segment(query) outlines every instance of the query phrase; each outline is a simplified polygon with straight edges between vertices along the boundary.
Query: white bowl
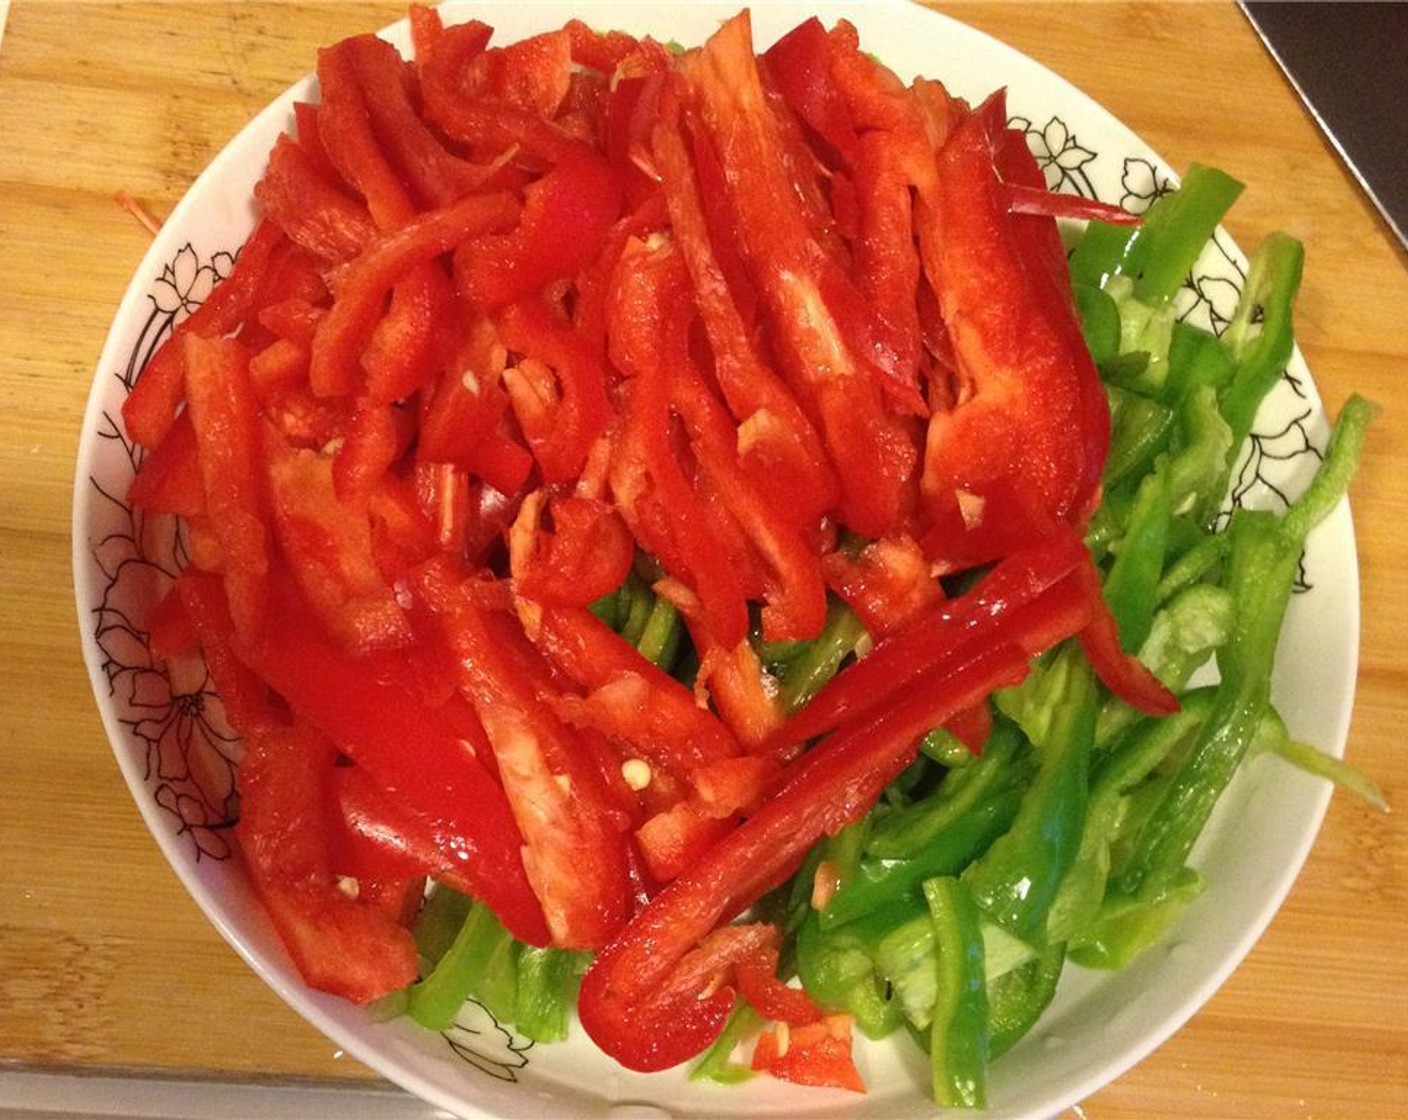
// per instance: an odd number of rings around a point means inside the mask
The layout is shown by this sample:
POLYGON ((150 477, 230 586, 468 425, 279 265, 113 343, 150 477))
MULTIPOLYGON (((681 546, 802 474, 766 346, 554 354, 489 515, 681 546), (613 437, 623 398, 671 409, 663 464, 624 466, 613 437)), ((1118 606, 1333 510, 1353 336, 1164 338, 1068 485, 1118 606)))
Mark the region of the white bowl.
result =
MULTIPOLYGON (((727 1088, 690 1082, 681 1069, 647 1076, 623 1070, 599 1053, 578 1028, 564 1044, 533 1047, 467 1004, 460 1028, 441 1037, 401 1020, 377 1022, 365 1010, 305 988, 252 896, 226 838, 238 745, 228 737, 218 700, 198 674, 177 680, 149 654, 141 618, 157 589, 182 563, 181 543, 169 524, 145 519, 124 500, 135 459, 119 408, 144 360, 176 320, 204 297, 254 223, 251 191, 276 134, 291 125, 293 101, 312 95, 307 77, 259 114, 202 174, 156 238, 121 303, 95 376, 81 435, 74 499, 74 572, 84 655, 112 748, 155 839, 192 895, 224 937, 287 1002, 345 1051, 436 1106, 470 1118, 760 1116, 931 1117, 926 1061, 907 1040, 857 1045, 857 1062, 871 1090, 865 1095, 804 1089, 766 1078, 727 1088)), ((1194 857, 1209 885, 1167 941, 1118 974, 1093 974, 1069 967, 1054 1003, 1036 1029, 991 1069, 988 1116, 1053 1116, 1120 1075, 1171 1035, 1205 1002, 1248 952, 1286 895, 1312 844, 1330 796, 1328 787, 1268 758, 1248 764, 1226 795, 1194 857)), ((1053 185, 1141 209, 1174 174, 1135 134, 1064 80, 992 38, 917 6, 901 3, 853 5, 785 3, 753 6, 759 47, 813 13, 829 24, 843 15, 858 26, 863 44, 906 78, 922 73, 940 79, 955 93, 975 101, 1004 84, 1053 185)), ((1348 509, 1344 504, 1312 537, 1305 558, 1305 589, 1293 599, 1283 636, 1273 694, 1295 737, 1342 752, 1352 701, 1358 650, 1358 572, 1348 509)), ((1327 430, 1313 382, 1298 355, 1259 415, 1237 500, 1271 505, 1306 484, 1327 430)), ((499 43, 562 25, 570 17, 690 44, 702 42, 733 5, 493 2, 443 8, 447 23, 473 15, 497 27, 499 43)), ((1197 288, 1184 293, 1190 315, 1204 323, 1226 321, 1245 272, 1245 258, 1221 233, 1197 269, 1197 288)), ((404 22, 383 35, 408 51, 404 22)))

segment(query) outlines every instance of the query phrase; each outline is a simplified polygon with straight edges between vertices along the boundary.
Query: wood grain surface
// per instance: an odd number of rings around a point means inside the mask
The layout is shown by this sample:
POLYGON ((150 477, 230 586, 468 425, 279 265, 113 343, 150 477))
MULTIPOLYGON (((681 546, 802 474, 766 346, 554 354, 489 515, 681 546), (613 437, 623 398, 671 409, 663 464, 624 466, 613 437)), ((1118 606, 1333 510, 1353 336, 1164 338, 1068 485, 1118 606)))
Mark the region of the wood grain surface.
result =
MULTIPOLYGON (((0 1068, 120 1069, 246 1077, 370 1078, 287 1009, 222 941, 186 895, 146 832, 108 749, 81 662, 68 554, 72 477, 81 414, 109 321, 147 243, 147 233, 112 201, 115 191, 128 190, 158 214, 168 213, 203 166, 261 106, 311 67, 317 46, 400 17, 400 4, 79 3, 13 0, 0 52, 0 1068)), ((1330 408, 1357 389, 1384 405, 1352 497, 1362 576, 1363 654, 1348 756, 1377 779, 1397 806, 1408 808, 1408 551, 1402 540, 1408 505, 1408 272, 1404 255, 1333 155, 1237 10, 1229 4, 938 4, 1043 62, 1111 109, 1179 169, 1194 159, 1222 167, 1249 186, 1228 227, 1244 246, 1281 227, 1306 242, 1309 261, 1299 307, 1298 340, 1330 408)), ((1391 1117, 1408 1108, 1408 835, 1402 811, 1383 816, 1337 794, 1310 860, 1283 910, 1242 967, 1191 1023, 1145 1062, 1074 1110, 1090 1120, 1132 1117, 1391 1117)))

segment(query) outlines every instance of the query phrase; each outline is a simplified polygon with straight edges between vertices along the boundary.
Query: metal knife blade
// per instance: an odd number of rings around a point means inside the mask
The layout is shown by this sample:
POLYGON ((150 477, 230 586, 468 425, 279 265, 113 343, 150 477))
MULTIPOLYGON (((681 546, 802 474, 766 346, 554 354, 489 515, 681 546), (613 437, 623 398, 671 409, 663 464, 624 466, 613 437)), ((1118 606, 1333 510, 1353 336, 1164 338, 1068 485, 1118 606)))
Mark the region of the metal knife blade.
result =
POLYGON ((1404 247, 1408 249, 1408 3, 1314 2, 1264 2, 1260 0, 1239 0, 1240 7, 1300 96, 1325 136, 1343 159, 1404 247))

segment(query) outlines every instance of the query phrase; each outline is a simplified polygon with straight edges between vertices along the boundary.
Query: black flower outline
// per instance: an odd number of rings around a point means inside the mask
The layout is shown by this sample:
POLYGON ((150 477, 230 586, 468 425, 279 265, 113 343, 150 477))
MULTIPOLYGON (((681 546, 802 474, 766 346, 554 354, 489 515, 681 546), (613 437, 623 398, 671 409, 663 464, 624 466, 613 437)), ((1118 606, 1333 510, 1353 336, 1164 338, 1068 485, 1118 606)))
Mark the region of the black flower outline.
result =
POLYGON ((1098 197, 1086 166, 1097 158, 1097 153, 1083 146, 1062 117, 1053 116, 1038 129, 1028 118, 1014 117, 1009 120, 1009 126, 1024 132, 1033 155, 1044 174, 1051 190, 1077 194, 1093 199, 1098 197))
POLYGON ((535 1045, 531 1040, 518 1035, 503 1025, 478 1000, 468 999, 456 1014, 453 1026, 441 1033, 457 1057, 482 1072, 498 1080, 514 1083, 519 1081, 519 1072, 528 1066, 527 1052, 535 1045))
MULTIPOLYGON (((199 657, 167 663, 153 656, 143 611, 170 585, 189 560, 188 541, 175 518, 147 515, 125 499, 126 487, 141 463, 142 451, 128 438, 116 412, 103 411, 100 417, 96 437, 118 451, 120 478, 104 484, 90 476, 89 483, 104 508, 108 531, 91 545, 92 558, 104 577, 98 602, 90 608, 92 633, 117 719, 140 752, 143 776, 155 804, 176 823, 176 834, 188 842, 195 860, 227 860, 233 855, 229 834, 239 815, 234 773, 242 750, 199 657)), ((147 296, 152 308, 116 378, 127 392, 175 324, 196 308, 217 282, 227 276, 235 255, 221 250, 204 263, 187 242, 154 280, 147 296)))

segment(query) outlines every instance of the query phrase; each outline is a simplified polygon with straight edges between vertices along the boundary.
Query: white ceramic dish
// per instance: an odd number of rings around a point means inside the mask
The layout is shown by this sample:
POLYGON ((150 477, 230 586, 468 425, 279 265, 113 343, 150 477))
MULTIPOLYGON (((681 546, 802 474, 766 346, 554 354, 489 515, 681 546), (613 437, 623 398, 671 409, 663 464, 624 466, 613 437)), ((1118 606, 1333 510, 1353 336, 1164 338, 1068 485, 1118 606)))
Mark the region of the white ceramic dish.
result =
MULTIPOLYGON (((763 1078, 734 1089, 690 1083, 681 1071, 639 1076, 616 1067, 581 1035, 557 1047, 529 1046, 468 1004, 459 1029, 441 1037, 399 1021, 376 1022, 363 1010, 304 988, 254 901, 225 840, 238 744, 227 739, 218 701, 198 672, 183 679, 150 658, 141 621, 144 606, 182 560, 181 542, 168 525, 146 522, 123 499, 134 469, 134 451, 120 423, 120 403, 153 347, 226 270, 254 219, 251 191, 276 134, 292 124, 292 101, 312 95, 312 79, 302 80, 254 119, 201 175, 154 242, 121 304, 95 377, 82 432, 74 495, 74 571, 84 653, 112 748, 154 836, 187 888, 225 938, 290 1005, 351 1054, 438 1107, 473 1117, 566 1117, 827 1116, 904 1118, 933 1116, 923 1055, 904 1042, 857 1045, 868 1095, 801 1089, 763 1078)), ((1052 1116, 1134 1065, 1185 1022, 1240 962, 1276 911, 1309 851, 1328 801, 1328 787, 1265 758, 1252 763, 1235 781, 1194 858, 1208 873, 1209 887, 1168 941, 1120 974, 1067 972, 1055 1002, 1037 1029, 993 1068, 989 1116, 1052 1116)), ((1053 185, 1141 210, 1173 174, 1135 134, 1070 85, 1011 48, 932 12, 905 3, 754 5, 759 47, 808 16, 852 19, 865 46, 907 78, 923 72, 973 101, 1004 84, 1053 185)), ((1295 735, 1339 753, 1348 728, 1358 648, 1358 571, 1347 505, 1313 535, 1305 560, 1305 583, 1289 611, 1275 683, 1275 698, 1295 735)), ((1315 388, 1299 356, 1260 414, 1236 496, 1249 504, 1274 504, 1305 484, 1327 430, 1315 388)), ((734 6, 583 3, 475 3, 472 14, 496 26, 498 42, 558 26, 571 17, 690 44, 700 42, 734 6)), ((1184 295, 1189 315, 1216 323, 1231 314, 1246 262, 1221 234, 1184 295)), ((398 24, 384 35, 407 50, 406 27, 398 24)), ((447 22, 469 17, 468 9, 451 3, 444 10, 447 22)))

